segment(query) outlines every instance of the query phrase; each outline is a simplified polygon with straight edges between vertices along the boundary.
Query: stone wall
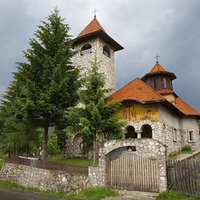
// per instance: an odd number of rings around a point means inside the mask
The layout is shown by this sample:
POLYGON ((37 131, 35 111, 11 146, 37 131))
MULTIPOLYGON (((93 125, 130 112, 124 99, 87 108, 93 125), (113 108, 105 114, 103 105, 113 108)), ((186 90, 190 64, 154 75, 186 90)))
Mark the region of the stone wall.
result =
POLYGON ((123 152, 124 151, 128 151, 126 150, 128 149, 123 147, 134 146, 136 147, 136 151, 134 153, 147 158, 154 158, 158 160, 158 167, 159 173, 158 171, 159 177, 159 191, 162 192, 167 190, 167 186, 166 165, 166 147, 161 143, 152 139, 148 139, 146 138, 144 139, 128 139, 116 140, 112 140, 105 142, 103 147, 100 149, 99 154, 99 171, 98 171, 100 179, 98 180, 98 184, 105 185, 106 185, 106 160, 108 160, 110 156, 111 156, 116 153, 117 154, 122 154, 123 152))
POLYGON ((85 188, 91 187, 93 185, 92 184, 89 177, 85 175, 72 175, 63 171, 50 170, 42 169, 37 168, 24 165, 14 164, 8 163, 4 163, 0 173, 0 179, 3 180, 7 180, 23 186, 26 187, 34 188, 38 188, 40 190, 47 190, 56 192, 59 191, 63 191, 69 193, 75 193, 85 188))
POLYGON ((67 173, 63 171, 49 170, 42 169, 16 164, 5 163, 0 173, 0 179, 7 180, 11 181, 26 187, 37 188, 41 190, 60 191, 64 191, 68 193, 77 192, 83 189, 93 186, 106 186, 107 181, 106 178, 106 164, 107 160, 111 158, 118 157, 122 154, 127 152, 127 146, 136 146, 136 151, 134 153, 147 158, 154 158, 158 160, 159 188, 160 192, 167 190, 166 164, 166 147, 161 143, 155 140, 147 138, 142 139, 130 139, 112 140, 105 142, 99 151, 99 167, 89 167, 89 172, 88 176, 82 175, 74 175, 67 173))

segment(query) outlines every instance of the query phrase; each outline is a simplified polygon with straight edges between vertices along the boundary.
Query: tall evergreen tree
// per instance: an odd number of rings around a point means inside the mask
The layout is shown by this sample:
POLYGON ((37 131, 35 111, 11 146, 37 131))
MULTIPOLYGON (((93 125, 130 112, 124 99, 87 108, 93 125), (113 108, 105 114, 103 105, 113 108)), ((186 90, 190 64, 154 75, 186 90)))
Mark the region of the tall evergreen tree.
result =
POLYGON ((79 92, 79 102, 78 106, 70 108, 67 117, 71 124, 66 129, 68 132, 78 134, 83 138, 84 148, 87 148, 93 145, 93 166, 96 166, 97 156, 97 144, 98 138, 110 139, 111 138, 118 138, 122 132, 122 128, 124 125, 124 123, 120 121, 116 114, 116 112, 120 105, 120 102, 109 103, 109 98, 107 96, 111 89, 105 89, 105 79, 104 74, 98 72, 99 63, 96 58, 91 63, 91 68, 88 73, 88 76, 85 78, 84 83, 82 88, 79 92))
POLYGON ((18 71, 14 73, 14 77, 17 83, 20 83, 20 90, 24 92, 20 97, 25 99, 23 106, 23 116, 28 120, 36 127, 43 127, 44 131, 43 135, 42 158, 45 161, 47 153, 48 130, 50 126, 58 126, 66 124, 63 117, 66 113, 69 107, 75 105, 77 101, 77 90, 79 87, 79 70, 72 65, 72 58, 74 54, 72 47, 73 47, 73 41, 69 33, 70 28, 59 15, 59 12, 56 7, 53 12, 47 18, 47 22, 42 21, 42 25, 38 26, 38 29, 35 33, 35 38, 30 39, 30 48, 23 54, 26 59, 26 62, 18 62, 18 71))

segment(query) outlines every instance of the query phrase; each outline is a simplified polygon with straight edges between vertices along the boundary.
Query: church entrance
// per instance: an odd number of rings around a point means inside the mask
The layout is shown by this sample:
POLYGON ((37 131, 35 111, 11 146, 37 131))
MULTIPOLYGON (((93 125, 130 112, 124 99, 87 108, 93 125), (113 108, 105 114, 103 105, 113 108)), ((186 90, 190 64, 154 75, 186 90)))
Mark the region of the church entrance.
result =
POLYGON ((140 156, 135 154, 134 151, 128 151, 125 153, 121 154, 119 158, 109 159, 107 162, 107 185, 112 188, 117 189, 123 190, 142 191, 155 192, 159 192, 158 170, 158 164, 157 160, 155 160, 143 157, 140 156))

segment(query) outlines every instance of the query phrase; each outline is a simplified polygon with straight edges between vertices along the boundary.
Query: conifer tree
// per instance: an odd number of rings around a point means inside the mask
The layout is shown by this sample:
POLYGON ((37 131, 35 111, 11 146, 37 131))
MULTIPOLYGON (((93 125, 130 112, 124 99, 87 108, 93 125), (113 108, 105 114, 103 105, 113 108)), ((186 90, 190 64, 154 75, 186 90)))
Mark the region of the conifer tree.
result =
POLYGON ((90 150, 92 144, 93 152, 93 166, 96 166, 97 156, 97 142, 99 138, 108 139, 114 138, 118 138, 121 134, 124 123, 119 121, 119 119, 116 114, 117 110, 121 104, 120 102, 108 103, 110 99, 107 96, 111 89, 105 89, 105 79, 104 75, 98 71, 99 65, 100 64, 95 56, 95 60, 91 62, 91 68, 88 72, 88 76, 84 80, 83 86, 79 93, 79 102, 78 106, 70 108, 67 117, 71 124, 65 129, 70 133, 78 134, 82 137, 84 146, 83 149, 90 150))
POLYGON ((19 83, 20 89, 23 93, 18 96, 22 104, 23 117, 36 127, 40 127, 44 128, 42 150, 42 159, 45 160, 47 155, 48 129, 52 126, 63 126, 66 122, 63 117, 66 113, 69 107, 76 105, 77 99, 77 90, 79 87, 79 70, 72 65, 72 58, 74 54, 73 47, 73 41, 69 33, 70 28, 59 15, 59 12, 56 7, 53 12, 47 17, 47 22, 42 21, 42 25, 38 26, 38 30, 34 33, 35 37, 30 40, 30 47, 24 54, 26 61, 18 63, 18 71, 14 73, 15 82, 19 83), (23 103, 22 98, 25 99, 23 103))

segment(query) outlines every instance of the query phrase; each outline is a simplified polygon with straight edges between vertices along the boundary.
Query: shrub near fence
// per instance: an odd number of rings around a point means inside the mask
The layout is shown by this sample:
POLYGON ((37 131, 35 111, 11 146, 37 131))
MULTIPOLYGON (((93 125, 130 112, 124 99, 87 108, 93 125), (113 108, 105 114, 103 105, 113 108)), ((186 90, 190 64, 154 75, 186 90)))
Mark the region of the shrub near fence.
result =
POLYGON ((182 161, 170 160, 167 161, 167 170, 168 188, 174 190, 175 190, 179 192, 193 196, 200 197, 200 164, 199 157, 200 159, 200 154, 192 158, 183 160, 182 161))
POLYGON ((6 160, 6 162, 12 163, 16 163, 33 167, 40 168, 44 169, 53 170, 65 171, 71 174, 75 174, 88 175, 88 166, 81 165, 77 165, 65 163, 61 163, 51 162, 40 160, 32 159, 17 157, 7 157, 6 160))

